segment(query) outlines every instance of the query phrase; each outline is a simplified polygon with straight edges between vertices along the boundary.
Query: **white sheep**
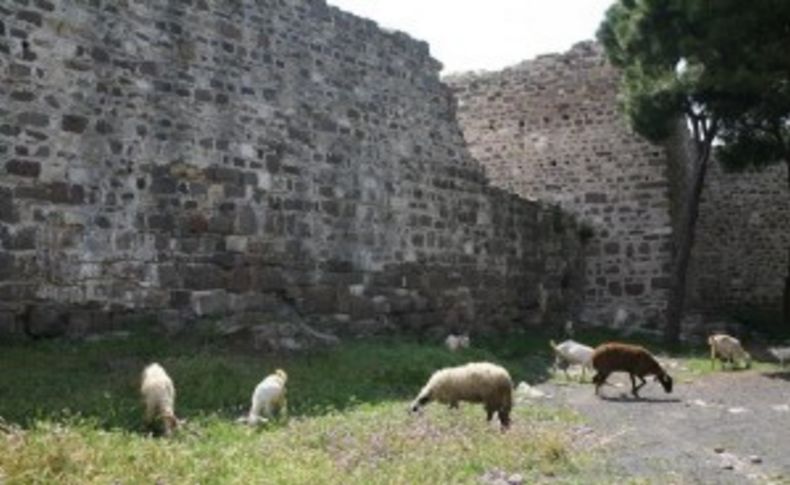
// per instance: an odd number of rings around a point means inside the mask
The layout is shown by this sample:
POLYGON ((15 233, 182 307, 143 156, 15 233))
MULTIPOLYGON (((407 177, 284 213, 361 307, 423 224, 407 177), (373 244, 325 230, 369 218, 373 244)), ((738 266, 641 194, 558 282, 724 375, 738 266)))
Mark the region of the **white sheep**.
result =
POLYGON ((711 368, 715 367, 715 360, 717 356, 722 360, 722 369, 725 360, 729 361, 734 368, 736 360, 742 360, 747 368, 751 367, 751 357, 749 353, 744 350, 739 340, 736 338, 726 334, 713 334, 708 339, 708 343, 711 349, 711 368))
POLYGON ((554 364, 555 370, 559 367, 565 372, 566 378, 569 377, 567 369, 572 365, 578 365, 582 367, 581 380, 584 380, 585 374, 585 369, 590 369, 592 372, 592 365, 591 360, 594 350, 593 348, 571 340, 562 341, 558 346, 553 340, 549 343, 555 354, 555 360, 554 364))
POLYGON ((449 334, 445 340, 445 345, 450 351, 455 352, 462 348, 468 348, 470 345, 470 340, 468 335, 459 335, 449 334))
POLYGON ((175 415, 174 408, 176 394, 173 382, 162 366, 157 363, 152 363, 145 368, 142 374, 140 391, 142 396, 145 409, 144 416, 144 421, 147 426, 153 428, 159 423, 161 431, 165 436, 169 436, 179 425, 179 421, 175 415))
POLYGON ((478 362, 456 367, 442 369, 434 373, 410 406, 412 412, 415 412, 432 401, 436 401, 447 404, 452 408, 457 408, 459 402, 483 403, 489 422, 497 412, 503 430, 510 426, 510 418, 509 414, 512 407, 512 397, 513 383, 507 370, 497 365, 485 362, 478 362))
POLYGON ((244 422, 251 425, 263 422, 285 411, 287 406, 286 395, 286 388, 287 376, 286 372, 281 369, 277 369, 274 373, 269 375, 260 382, 256 387, 253 393, 251 401, 251 407, 247 417, 238 419, 240 422, 244 422))
POLYGON ((785 365, 785 361, 790 360, 790 347, 769 347, 768 350, 780 363, 783 368, 785 365))

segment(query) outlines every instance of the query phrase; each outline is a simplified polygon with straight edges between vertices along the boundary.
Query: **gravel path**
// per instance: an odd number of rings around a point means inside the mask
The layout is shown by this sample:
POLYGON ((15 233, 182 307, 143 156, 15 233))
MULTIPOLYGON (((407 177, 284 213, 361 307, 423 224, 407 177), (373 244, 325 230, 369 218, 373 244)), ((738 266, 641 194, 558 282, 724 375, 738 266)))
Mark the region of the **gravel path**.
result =
POLYGON ((571 407, 585 416, 597 439, 611 454, 611 461, 617 473, 658 483, 790 483, 790 373, 763 374, 747 371, 710 374, 691 383, 677 382, 673 394, 665 394, 659 384, 651 381, 639 392, 643 399, 635 400, 630 397, 630 385, 626 374, 613 375, 609 380, 616 385, 602 388, 602 397, 595 397, 592 384, 544 384, 536 387, 548 395, 543 400, 571 407))

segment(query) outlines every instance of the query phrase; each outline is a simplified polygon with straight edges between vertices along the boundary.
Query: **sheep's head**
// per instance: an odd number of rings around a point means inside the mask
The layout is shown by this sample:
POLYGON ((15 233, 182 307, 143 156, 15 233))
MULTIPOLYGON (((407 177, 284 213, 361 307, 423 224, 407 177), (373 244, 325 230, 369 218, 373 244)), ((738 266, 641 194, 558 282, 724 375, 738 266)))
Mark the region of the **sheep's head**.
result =
POLYGON ((277 375, 282 381, 284 385, 287 381, 287 374, 284 370, 280 369, 278 369, 275 371, 275 375, 277 375))
POLYGON ((666 393, 672 393, 673 382, 672 378, 668 374, 664 373, 656 376, 656 380, 660 382, 666 393))
POLYGON ((182 423, 173 413, 162 414, 163 436, 170 436, 182 423))
POLYGON ((420 408, 423 407, 429 403, 431 399, 430 393, 421 393, 412 403, 410 406, 410 412, 414 413, 419 411, 420 408))

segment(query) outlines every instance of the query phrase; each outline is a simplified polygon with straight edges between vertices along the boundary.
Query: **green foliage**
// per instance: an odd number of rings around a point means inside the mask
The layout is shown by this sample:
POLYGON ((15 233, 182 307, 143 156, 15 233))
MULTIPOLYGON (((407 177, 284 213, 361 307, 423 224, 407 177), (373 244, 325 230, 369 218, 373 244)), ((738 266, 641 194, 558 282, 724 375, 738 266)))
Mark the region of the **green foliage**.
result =
POLYGON ((624 70, 623 106, 636 131, 653 140, 660 140, 668 135, 670 126, 677 117, 684 114, 693 122, 704 121, 703 128, 711 132, 697 134, 697 140, 710 142, 719 133, 724 143, 718 148, 721 158, 734 166, 787 159, 790 152, 790 57, 786 54, 790 41, 790 2, 783 0, 762 0, 756 3, 737 0, 618 0, 608 11, 597 35, 612 62, 624 70))

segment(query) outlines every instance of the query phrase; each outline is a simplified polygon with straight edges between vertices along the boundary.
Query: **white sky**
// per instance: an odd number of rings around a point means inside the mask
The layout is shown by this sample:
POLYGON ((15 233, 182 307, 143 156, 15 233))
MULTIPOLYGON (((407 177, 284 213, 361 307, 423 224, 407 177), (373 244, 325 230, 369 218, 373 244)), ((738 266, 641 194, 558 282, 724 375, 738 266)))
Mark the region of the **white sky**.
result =
POLYGON ((592 39, 605 11, 615 0, 327 0, 331 4, 361 16, 377 21, 382 27, 404 31, 416 38, 430 42, 431 54, 445 65, 444 73, 482 69, 496 70, 545 53, 565 51, 576 42, 592 39))

